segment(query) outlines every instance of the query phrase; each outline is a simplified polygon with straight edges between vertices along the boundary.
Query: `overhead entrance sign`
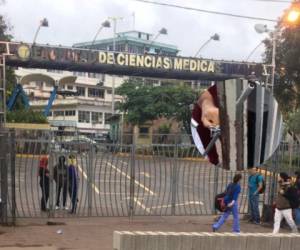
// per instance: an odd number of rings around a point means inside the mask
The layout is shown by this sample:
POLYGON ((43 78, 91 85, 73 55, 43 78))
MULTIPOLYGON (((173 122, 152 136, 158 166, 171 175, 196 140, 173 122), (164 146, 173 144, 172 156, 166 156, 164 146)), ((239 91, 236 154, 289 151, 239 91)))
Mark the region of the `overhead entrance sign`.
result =
POLYGON ((102 51, 68 47, 44 45, 35 45, 23 43, 5 42, 0 42, 0 53, 6 53, 6 64, 12 66, 16 66, 32 68, 40 68, 66 70, 73 71, 102 73, 109 74, 160 78, 173 79, 196 80, 224 80, 233 78, 244 77, 254 73, 258 77, 262 75, 263 68, 262 64, 239 62, 233 62, 187 57, 176 57, 153 54, 135 54, 123 52, 102 51))

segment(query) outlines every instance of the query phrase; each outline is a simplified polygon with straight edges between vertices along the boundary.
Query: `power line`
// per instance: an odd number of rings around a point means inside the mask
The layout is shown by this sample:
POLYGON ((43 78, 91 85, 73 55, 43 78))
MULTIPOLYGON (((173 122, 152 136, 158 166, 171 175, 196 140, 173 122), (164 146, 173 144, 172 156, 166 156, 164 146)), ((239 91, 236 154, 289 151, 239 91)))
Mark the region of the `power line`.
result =
POLYGON ((206 10, 202 9, 184 6, 177 5, 173 4, 163 3, 154 1, 144 0, 135 0, 133 1, 141 2, 149 4, 158 5, 168 7, 178 8, 181 9, 190 10, 207 13, 212 14, 227 16, 238 18, 248 19, 255 20, 265 21, 272 22, 277 22, 277 20, 273 19, 272 19, 257 17, 248 16, 235 14, 222 12, 206 10))

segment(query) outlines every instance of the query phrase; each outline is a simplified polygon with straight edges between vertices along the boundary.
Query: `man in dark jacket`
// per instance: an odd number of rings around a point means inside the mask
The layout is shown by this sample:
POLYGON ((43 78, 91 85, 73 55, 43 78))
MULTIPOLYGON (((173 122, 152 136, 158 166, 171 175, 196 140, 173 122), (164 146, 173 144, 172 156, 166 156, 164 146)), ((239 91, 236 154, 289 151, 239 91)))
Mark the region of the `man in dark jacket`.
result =
POLYGON ((293 200, 293 194, 291 185, 290 178, 286 173, 282 172, 280 175, 279 185, 279 189, 276 201, 276 206, 274 218, 274 226, 273 233, 278 233, 280 228, 280 224, 282 219, 285 218, 286 221, 291 228, 293 233, 294 233, 298 232, 297 227, 293 219, 292 214, 291 200, 293 200))
POLYGON ((56 201, 56 209, 59 209, 60 207, 60 199, 61 189, 63 192, 62 196, 63 200, 63 209, 67 209, 66 205, 67 193, 68 187, 67 183, 68 177, 68 171, 67 166, 65 162, 65 157, 60 155, 58 164, 54 167, 54 179, 56 183, 57 198, 56 201))

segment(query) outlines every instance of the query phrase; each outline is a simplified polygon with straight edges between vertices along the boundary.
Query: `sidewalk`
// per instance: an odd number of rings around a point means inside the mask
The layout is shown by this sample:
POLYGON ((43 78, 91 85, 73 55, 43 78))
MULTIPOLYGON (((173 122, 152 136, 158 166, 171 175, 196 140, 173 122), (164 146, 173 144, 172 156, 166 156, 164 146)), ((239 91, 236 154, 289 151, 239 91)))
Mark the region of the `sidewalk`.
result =
MULTIPOLYGON (((152 217, 136 217, 132 220, 123 217, 95 218, 57 219, 46 220, 36 219, 28 219, 18 220, 16 227, 0 227, 0 249, 11 250, 28 249, 53 250, 71 249, 84 250, 112 250, 112 239, 113 231, 117 230, 124 231, 174 231, 197 232, 211 232, 211 224, 214 217, 210 216, 178 217, 152 217), (54 223, 60 223, 65 225, 47 225, 47 220, 54 223), (59 230, 62 234, 58 234, 59 230)), ((241 228, 242 232, 272 232, 271 228, 264 227, 246 223, 245 221, 241 221, 241 228)), ((221 232, 231 232, 231 219, 222 228, 221 232)), ((286 229, 281 232, 289 232, 286 229)))

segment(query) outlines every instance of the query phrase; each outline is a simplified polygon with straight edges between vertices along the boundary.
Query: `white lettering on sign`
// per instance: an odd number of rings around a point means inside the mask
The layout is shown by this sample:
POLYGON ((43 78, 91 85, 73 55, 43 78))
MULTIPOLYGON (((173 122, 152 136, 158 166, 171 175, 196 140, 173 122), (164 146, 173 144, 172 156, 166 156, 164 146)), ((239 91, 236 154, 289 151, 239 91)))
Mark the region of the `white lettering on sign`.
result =
POLYGON ((119 53, 100 51, 98 61, 101 64, 116 64, 122 66, 138 67, 145 68, 164 69, 169 70, 201 72, 212 73, 216 72, 216 66, 214 61, 205 60, 201 59, 190 58, 174 57, 163 56, 151 55, 131 54, 127 53, 119 53))

